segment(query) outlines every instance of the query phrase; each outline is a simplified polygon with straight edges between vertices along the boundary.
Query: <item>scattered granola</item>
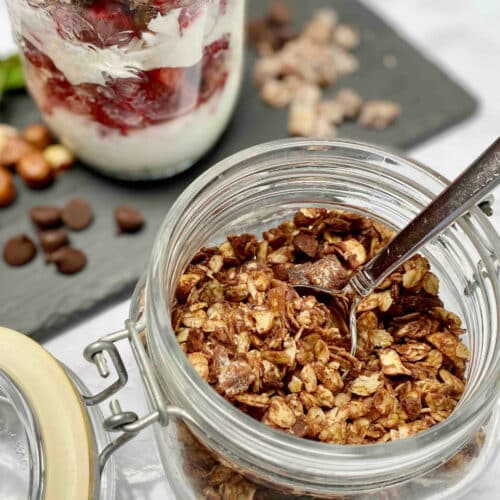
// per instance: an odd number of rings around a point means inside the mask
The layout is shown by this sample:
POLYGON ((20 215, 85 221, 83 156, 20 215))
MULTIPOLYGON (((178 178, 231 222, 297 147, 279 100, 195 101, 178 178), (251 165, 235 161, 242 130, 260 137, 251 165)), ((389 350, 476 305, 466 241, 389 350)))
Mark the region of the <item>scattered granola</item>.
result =
POLYGON ((303 282, 341 290, 352 275, 391 240, 393 233, 374 220, 349 212, 307 207, 297 212, 294 218, 266 231, 260 241, 252 234, 232 235, 218 247, 201 248, 180 279, 176 293, 172 321, 179 343, 200 376, 229 401, 265 424, 296 436, 338 444, 366 444, 400 439, 429 428, 449 416, 463 393, 465 381, 464 374, 469 351, 460 338, 464 331, 458 316, 445 310, 438 296, 439 284, 426 259, 420 255, 413 256, 359 305, 357 319, 359 342, 355 358, 349 354, 349 330, 339 308, 323 297, 299 296, 291 285, 303 282))
POLYGON ((360 34, 355 27, 339 23, 336 11, 331 8, 322 8, 316 11, 300 33, 296 34, 291 27, 292 13, 283 0, 271 1, 266 17, 251 20, 248 27, 249 38, 259 54, 254 70, 254 80, 263 101, 271 107, 281 108, 289 106, 288 133, 293 136, 335 137, 337 133, 337 127, 347 120, 352 120, 359 116, 358 124, 363 127, 381 130, 391 125, 400 113, 400 105, 389 101, 372 101, 364 105, 361 97, 351 89, 342 89, 335 97, 322 99, 322 89, 334 86, 338 80, 357 71, 359 66, 358 58, 352 52, 360 45, 360 34))
POLYGON ((388 127, 400 115, 400 106, 396 103, 390 101, 378 100, 366 102, 361 111, 359 119, 359 124, 364 127, 382 130, 388 127))

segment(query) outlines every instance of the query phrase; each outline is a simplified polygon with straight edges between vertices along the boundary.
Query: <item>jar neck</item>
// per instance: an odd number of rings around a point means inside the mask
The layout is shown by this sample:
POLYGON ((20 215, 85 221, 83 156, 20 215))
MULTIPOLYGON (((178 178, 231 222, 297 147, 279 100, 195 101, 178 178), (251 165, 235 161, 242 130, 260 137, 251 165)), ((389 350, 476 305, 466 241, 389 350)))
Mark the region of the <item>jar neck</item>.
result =
POLYGON ((442 423, 405 440, 375 445, 331 445, 297 438, 273 430, 245 415, 212 390, 199 378, 179 347, 170 322, 171 305, 178 278, 198 248, 218 242, 231 232, 259 232, 280 220, 288 219, 295 210, 304 206, 321 206, 354 210, 395 228, 401 228, 445 186, 443 179, 422 166, 371 146, 344 141, 297 141, 277 141, 253 148, 225 160, 196 180, 181 196, 169 213, 156 242, 147 282, 146 318, 150 351, 170 402, 185 409, 198 424, 202 442, 256 477, 272 477, 278 484, 313 493, 360 491, 397 483, 432 469, 455 453, 481 425, 494 403, 498 380, 500 355, 498 326, 500 297, 496 269, 500 245, 494 231, 479 211, 473 211, 470 218, 459 223, 440 238, 427 256, 449 290, 449 300, 466 321, 473 355, 467 387, 462 401, 456 411, 442 423), (476 284, 470 296, 464 297, 462 285, 472 281, 476 284), (477 272, 478 261, 482 268, 481 276, 477 272))

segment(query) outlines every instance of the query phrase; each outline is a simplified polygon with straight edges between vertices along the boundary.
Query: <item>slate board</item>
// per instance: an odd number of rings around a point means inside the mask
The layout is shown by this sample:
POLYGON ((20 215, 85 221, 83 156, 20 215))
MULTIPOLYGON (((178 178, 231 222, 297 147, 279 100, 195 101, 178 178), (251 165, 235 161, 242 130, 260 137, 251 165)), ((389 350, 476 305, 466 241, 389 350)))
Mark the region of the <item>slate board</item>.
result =
MULTIPOLYGON (((103 307, 118 298, 126 298, 147 264, 155 235, 169 208, 180 193, 195 177, 219 160, 241 149, 286 135, 286 111, 270 109, 261 103, 252 84, 251 72, 255 58, 252 49, 247 49, 247 63, 242 94, 232 122, 216 147, 192 169, 171 179, 149 183, 127 183, 110 180, 82 167, 77 167, 60 177, 50 189, 38 192, 27 190, 18 180, 18 199, 14 205, 0 211, 0 247, 11 236, 21 232, 35 235, 26 215, 28 209, 35 204, 61 204, 74 195, 82 196, 92 203, 96 216, 93 226, 84 232, 70 234, 73 245, 86 251, 89 261, 86 271, 70 277, 58 275, 52 267, 46 267, 40 255, 30 264, 22 268, 10 268, 0 261, 0 323, 37 337, 56 333, 64 326, 77 321, 85 314, 103 307), (147 219, 147 226, 140 235, 116 236, 111 208, 125 202, 133 203, 143 211, 147 219)), ((342 22, 357 25, 362 33, 362 43, 356 54, 360 61, 360 69, 357 74, 343 80, 339 85, 352 86, 366 98, 388 98, 401 103, 403 112, 396 125, 382 132, 362 130, 354 124, 343 125, 338 136, 402 148, 407 148, 466 118, 474 112, 477 103, 470 95, 404 40, 382 20, 361 4, 353 0, 291 0, 299 27, 317 7, 328 5, 337 8, 342 22), (397 66, 390 70, 383 66, 384 55, 393 55, 397 60, 397 66)), ((0 105, 0 121, 22 126, 37 121, 38 114, 31 99, 23 93, 7 96, 0 105)), ((268 0, 249 0, 249 16, 257 16, 264 12, 268 0)))

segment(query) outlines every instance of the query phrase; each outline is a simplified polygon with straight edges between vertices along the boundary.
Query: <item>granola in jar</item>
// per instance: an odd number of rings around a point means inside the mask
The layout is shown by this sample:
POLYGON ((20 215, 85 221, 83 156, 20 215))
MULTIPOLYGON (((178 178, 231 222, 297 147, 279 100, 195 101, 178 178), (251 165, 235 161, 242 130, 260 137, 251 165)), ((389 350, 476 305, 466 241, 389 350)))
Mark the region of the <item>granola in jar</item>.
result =
POLYGON ((439 281, 422 255, 415 255, 359 304, 357 320, 359 343, 355 356, 349 355, 350 339, 345 317, 323 297, 299 296, 292 285, 305 282, 338 290, 391 239, 393 233, 374 220, 353 213, 319 208, 306 208, 298 211, 294 218, 264 232, 261 240, 252 234, 231 235, 219 247, 203 248, 195 256, 178 283, 172 321, 178 342, 199 375, 232 404, 268 426, 299 437, 335 444, 368 444, 398 440, 425 430, 447 418, 456 406, 464 390, 466 364, 470 353, 460 337, 464 332, 459 316, 445 309, 439 295, 439 281))

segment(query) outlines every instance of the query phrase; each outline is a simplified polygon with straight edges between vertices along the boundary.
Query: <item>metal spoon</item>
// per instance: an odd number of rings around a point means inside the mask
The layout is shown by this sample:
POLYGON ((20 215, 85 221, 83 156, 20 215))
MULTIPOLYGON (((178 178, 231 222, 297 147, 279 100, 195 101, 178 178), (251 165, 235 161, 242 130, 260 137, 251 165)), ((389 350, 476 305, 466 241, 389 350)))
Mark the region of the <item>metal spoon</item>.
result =
POLYGON ((480 156, 447 188, 418 215, 381 250, 368 264, 349 280, 348 284, 339 291, 310 285, 306 283, 293 285, 296 291, 302 295, 323 293, 335 298, 348 295, 354 297, 350 305, 349 320, 349 325, 351 337, 351 355, 355 354, 357 346, 356 310, 362 299, 368 295, 409 258, 428 242, 456 221, 459 217, 477 204, 500 183, 500 137, 480 156))

